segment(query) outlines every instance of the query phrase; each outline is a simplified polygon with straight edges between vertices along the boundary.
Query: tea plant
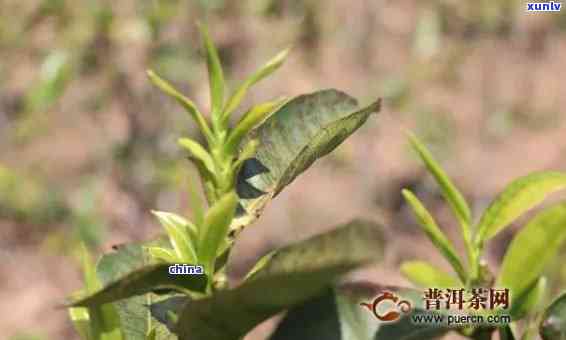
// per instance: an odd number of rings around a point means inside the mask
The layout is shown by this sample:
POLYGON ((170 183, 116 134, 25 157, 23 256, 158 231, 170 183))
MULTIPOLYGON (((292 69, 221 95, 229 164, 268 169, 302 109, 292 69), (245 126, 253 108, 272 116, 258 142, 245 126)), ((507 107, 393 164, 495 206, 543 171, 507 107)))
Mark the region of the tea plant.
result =
POLYGON ((119 245, 115 252, 103 256, 94 268, 85 257, 84 266, 86 287, 69 306, 71 318, 84 339, 168 339, 219 340, 240 339, 259 323, 278 313, 327 292, 341 275, 357 267, 380 259, 382 239, 379 226, 357 219, 329 232, 277 250, 260 259, 237 288, 229 288, 226 281, 226 263, 233 245, 241 230, 256 220, 270 200, 319 158, 329 153, 364 123, 373 112, 379 111, 380 100, 360 109, 355 99, 338 90, 325 90, 292 98, 283 98, 252 106, 232 127, 229 120, 250 88, 279 68, 288 54, 288 50, 281 52, 243 82, 230 96, 226 96, 223 71, 216 49, 205 26, 199 26, 203 40, 209 76, 210 94, 210 114, 206 118, 192 101, 151 70, 148 74, 150 81, 185 108, 201 133, 206 145, 187 137, 179 139, 179 143, 188 153, 189 158, 198 170, 206 198, 207 209, 193 187, 191 205, 194 215, 193 220, 168 212, 153 212, 165 230, 167 237, 140 244, 119 245), (173 264, 203 265, 205 275, 169 275, 168 268, 173 264))
MULTIPOLYGON (((486 244, 523 214, 540 203, 551 193, 566 188, 566 174, 558 172, 536 172, 514 180, 494 199, 476 223, 472 218, 468 203, 422 143, 415 136, 410 135, 410 143, 440 187, 443 196, 448 203, 460 226, 460 231, 465 247, 467 262, 458 254, 455 247, 442 231, 422 202, 411 191, 404 189, 402 194, 411 207, 419 223, 430 240, 451 266, 455 275, 451 275, 424 261, 411 261, 403 263, 401 271, 411 281, 418 286, 427 288, 436 287, 464 287, 468 289, 475 287, 509 289, 511 304, 509 312, 514 322, 528 316, 531 323, 522 339, 533 339, 532 327, 537 319, 546 288, 543 274, 545 267, 558 252, 560 247, 566 239, 566 202, 559 203, 545 209, 532 218, 514 238, 507 250, 497 276, 493 276, 482 258, 486 244)), ((545 314, 541 328, 542 339, 564 339, 566 332, 564 310, 557 301, 545 314)), ((476 338, 486 337, 485 331, 467 329, 462 332, 476 338)), ((515 332, 508 328, 500 328, 501 337, 505 339, 513 338, 515 332)))

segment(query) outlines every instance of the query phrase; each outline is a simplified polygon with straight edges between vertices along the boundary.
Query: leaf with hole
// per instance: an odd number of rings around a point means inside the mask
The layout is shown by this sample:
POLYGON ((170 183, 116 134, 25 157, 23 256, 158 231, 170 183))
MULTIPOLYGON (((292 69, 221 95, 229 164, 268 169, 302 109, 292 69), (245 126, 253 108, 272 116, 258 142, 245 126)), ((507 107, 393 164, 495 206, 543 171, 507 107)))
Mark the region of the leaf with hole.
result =
POLYGON ((267 203, 318 159, 328 154, 365 123, 371 113, 380 111, 380 100, 360 109, 355 99, 342 92, 335 90, 324 90, 310 94, 298 96, 288 101, 267 118, 263 123, 249 133, 248 139, 257 139, 259 143, 255 159, 246 161, 237 177, 237 189, 243 214, 237 217, 231 227, 237 231, 256 220, 267 203), (258 194, 249 198, 243 197, 244 191, 250 192, 250 186, 258 194), (256 176, 250 177, 249 172, 255 172, 256 176))

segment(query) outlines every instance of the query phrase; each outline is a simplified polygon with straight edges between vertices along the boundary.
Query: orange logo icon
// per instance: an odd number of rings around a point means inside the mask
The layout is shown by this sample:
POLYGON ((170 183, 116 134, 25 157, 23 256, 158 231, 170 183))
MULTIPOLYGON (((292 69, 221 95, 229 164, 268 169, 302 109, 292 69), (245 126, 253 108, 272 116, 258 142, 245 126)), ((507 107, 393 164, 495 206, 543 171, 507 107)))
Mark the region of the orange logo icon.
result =
POLYGON ((393 293, 389 292, 384 292, 379 295, 370 303, 360 303, 361 306, 366 307, 369 311, 373 313, 376 318, 381 321, 395 321, 400 318, 402 313, 406 314, 410 312, 412 307, 410 302, 406 300, 401 300, 398 296, 393 293), (395 308, 391 309, 391 308, 381 314, 378 310, 380 304, 385 302, 389 301, 394 304, 395 308))

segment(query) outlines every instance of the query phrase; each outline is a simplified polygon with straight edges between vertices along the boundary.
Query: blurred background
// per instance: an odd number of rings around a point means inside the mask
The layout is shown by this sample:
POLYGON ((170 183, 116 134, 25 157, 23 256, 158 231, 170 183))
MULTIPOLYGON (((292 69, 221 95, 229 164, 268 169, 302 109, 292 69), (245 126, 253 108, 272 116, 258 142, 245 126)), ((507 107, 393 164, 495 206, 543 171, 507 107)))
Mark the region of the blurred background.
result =
MULTIPOLYGON (((525 2, 510 0, 457 1, 313 0, 185 0, 73 0, 0 0, 0 338, 14 340, 77 339, 64 310, 56 308, 71 292, 81 287, 81 275, 75 254, 82 241, 95 253, 109 251, 114 244, 145 239, 161 232, 149 209, 157 209, 190 215, 186 187, 195 173, 175 142, 180 135, 196 135, 188 115, 146 81, 145 69, 152 68, 183 90, 206 112, 209 104, 206 69, 197 29, 196 20, 207 20, 232 88, 248 73, 287 46, 295 46, 289 60, 277 74, 256 86, 241 109, 255 102, 328 88, 338 88, 366 102, 383 96, 384 108, 349 140, 299 178, 268 207, 262 219, 243 233, 232 260, 232 276, 242 275, 256 257, 274 247, 307 237, 358 215, 383 221, 390 238, 385 263, 374 271, 374 281, 407 285, 397 272, 401 260, 426 257, 447 268, 416 225, 400 195, 400 188, 411 187, 431 208, 450 237, 460 245, 454 221, 433 182, 408 148, 404 128, 420 136, 466 195, 477 217, 497 192, 513 178, 541 169, 566 170, 566 120, 563 71, 566 66, 566 12, 525 14, 525 2)), ((505 248, 524 218, 496 239, 486 257, 495 271, 505 248)), ((553 292, 566 287, 566 248, 548 271, 553 292)))

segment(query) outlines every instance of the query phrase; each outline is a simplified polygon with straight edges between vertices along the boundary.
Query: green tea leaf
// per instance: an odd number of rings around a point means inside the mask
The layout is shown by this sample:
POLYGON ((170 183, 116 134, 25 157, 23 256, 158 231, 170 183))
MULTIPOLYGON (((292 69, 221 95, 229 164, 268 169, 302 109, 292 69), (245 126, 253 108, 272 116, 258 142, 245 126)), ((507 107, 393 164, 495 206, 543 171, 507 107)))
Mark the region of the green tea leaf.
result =
POLYGON ((522 318, 529 313, 534 314, 538 311, 538 308, 543 300, 546 292, 547 284, 547 280, 543 277, 541 277, 536 281, 520 296, 515 298, 512 303, 512 307, 510 311, 510 315, 512 316, 513 320, 518 320, 522 318))
POLYGON ((425 288, 435 287, 442 288, 449 288, 462 287, 463 285, 458 279, 432 265, 427 262, 421 261, 409 261, 403 263, 401 266, 401 273, 410 281, 417 286, 425 288))
POLYGON ((174 251, 160 247, 146 247, 145 249, 147 250, 151 257, 160 261, 162 261, 166 263, 176 263, 183 262, 182 259, 177 256, 174 251))
POLYGON ((177 258, 182 259, 184 263, 197 264, 198 259, 195 247, 195 242, 197 235, 196 227, 183 218, 175 214, 171 213, 156 211, 151 212, 157 217, 167 233, 175 251, 177 258))
POLYGON ((499 328, 499 332, 500 340, 515 340, 516 338, 512 330, 509 326, 510 325, 506 325, 506 326, 499 328))
MULTIPOLYGON (((89 308, 73 307, 69 308, 69 312, 78 330, 81 335, 87 334, 85 339, 102 340, 123 340, 120 320, 114 306, 110 305, 103 305, 101 306, 89 306, 89 308)), ((83 244, 81 254, 81 259, 83 270, 85 285, 87 294, 92 294, 102 286, 96 275, 96 269, 86 248, 83 244)))
POLYGON ((404 189, 402 193, 404 197, 413 210, 413 211, 416 216, 419 223, 426 234, 435 246, 450 263, 462 282, 466 282, 467 275, 452 244, 440 229, 436 223, 432 215, 431 215, 423 204, 411 191, 404 189))
POLYGON ((260 123, 266 119, 270 114, 284 103, 287 99, 281 99, 275 101, 263 103, 255 106, 245 113, 230 133, 226 145, 227 153, 230 154, 237 150, 243 138, 254 128, 260 123))
POLYGON ((501 194, 492 202, 483 215, 479 223, 478 229, 478 244, 482 246, 484 242, 498 234, 502 230, 516 219, 529 210, 540 203, 550 194, 566 187, 566 174, 557 172, 536 172, 515 180, 507 186, 501 194))
POLYGON ((239 339, 264 320, 288 308, 296 306, 324 293, 339 276, 361 265, 382 259, 383 236, 379 227, 369 222, 353 221, 337 229, 281 249, 271 259, 257 274, 237 288, 220 291, 211 297, 193 301, 185 305, 176 328, 180 340, 221 340, 239 339))
POLYGON ((540 334, 543 340, 566 340, 566 293, 564 293, 555 300, 547 309, 544 314, 539 328, 540 334))
POLYGON ((409 139, 412 146, 426 166, 428 170, 433 176, 440 187, 443 196, 448 202, 461 224, 463 229, 463 233, 469 234, 469 225, 471 222, 471 216, 470 209, 463 196, 456 187, 441 167, 435 160, 432 155, 421 141, 419 141, 415 135, 409 133, 409 139))
POLYGON ((146 337, 146 340, 157 340, 157 330, 156 328, 152 328, 148 333, 146 337))
POLYGON ((234 215, 237 203, 237 196, 233 191, 224 196, 208 210, 204 219, 203 227, 200 236, 199 255, 199 259, 204 264, 209 274, 214 272, 214 261, 221 247, 227 236, 230 223, 234 215))
POLYGON ((142 267, 144 268, 136 270, 109 284, 100 290, 71 304, 72 307, 83 306, 97 306, 162 289, 169 289, 181 292, 194 291, 199 292, 203 292, 206 286, 207 280, 206 275, 192 275, 188 276, 180 275, 170 275, 168 271, 169 264, 159 264, 142 267))
MULTIPOLYGON (((328 290, 327 293, 309 300, 302 304, 293 308, 287 312, 285 316, 269 339, 272 340, 318 339, 331 340, 362 340, 358 338, 343 338, 341 334, 341 327, 336 297, 332 290, 328 290)), ((364 340, 371 339, 366 337, 364 340)), ((360 310, 359 306, 355 306, 360 310)))
MULTIPOLYGON (((151 318, 150 313, 147 307, 151 302, 153 298, 153 294, 145 294, 118 301, 104 306, 113 306, 117 311, 119 318, 115 318, 121 322, 124 340, 144 340, 150 329, 156 326, 159 340, 176 340, 176 337, 168 332, 165 326, 159 325, 159 323, 151 318)), ((156 240, 142 244, 129 244, 116 246, 114 252, 108 253, 102 256, 97 265, 97 275, 103 285, 108 285, 118 280, 132 272, 144 267, 148 262, 143 249, 149 247, 171 247, 166 238, 156 240)))
POLYGON ((288 101, 267 118, 260 126, 250 132, 248 138, 258 140, 260 144, 257 150, 256 158, 245 162, 238 176, 237 190, 244 213, 235 220, 230 228, 237 232, 257 219, 268 202, 318 159, 331 152, 366 121, 371 113, 379 111, 380 107, 379 100, 362 109, 358 108, 356 100, 344 93, 336 90, 324 90, 310 94, 298 96, 288 101), (256 190, 255 198, 242 198, 242 190, 253 191, 249 188, 256 190))
POLYGON ((250 87, 260 81, 274 72, 283 64, 289 53, 290 49, 285 49, 279 53, 258 70, 241 84, 230 98, 227 103, 224 109, 223 116, 224 120, 227 120, 233 111, 238 107, 245 96, 250 87))
POLYGON ((210 142, 212 138, 212 134, 208 125, 204 117, 197 108, 191 100, 186 97, 177 90, 169 83, 163 79, 158 76, 154 71, 148 69, 147 73, 148 77, 152 83, 162 91, 177 101, 191 116, 199 128, 201 132, 207 139, 210 142))
POLYGON ((68 313, 69 311, 69 317, 73 324, 77 332, 83 340, 89 340, 90 328, 90 319, 88 309, 83 307, 77 307, 75 308, 69 308, 68 313))
POLYGON ((209 78, 209 82, 211 99, 211 105, 213 117, 221 114, 224 103, 224 87, 225 85, 223 71, 216 48, 211 39, 206 25, 198 24, 202 36, 204 47, 206 51, 206 55, 209 78))
POLYGON ((188 181, 189 200, 190 208, 192 213, 192 217, 194 221, 196 226, 201 226, 204 221, 204 203, 200 196, 198 192, 197 185, 197 181, 190 177, 188 181))
POLYGON ((197 161, 202 163, 209 174, 213 175, 216 171, 215 170, 214 162, 210 154, 197 142, 189 138, 180 138, 178 141, 179 145, 186 149, 190 152, 192 158, 196 159, 197 161))
POLYGON ((528 289, 540 276, 548 263, 557 253, 561 245, 566 239, 566 204, 562 203, 546 209, 538 214, 515 236, 506 253, 497 279, 496 286, 509 289, 511 294, 511 301, 522 296, 528 289))

